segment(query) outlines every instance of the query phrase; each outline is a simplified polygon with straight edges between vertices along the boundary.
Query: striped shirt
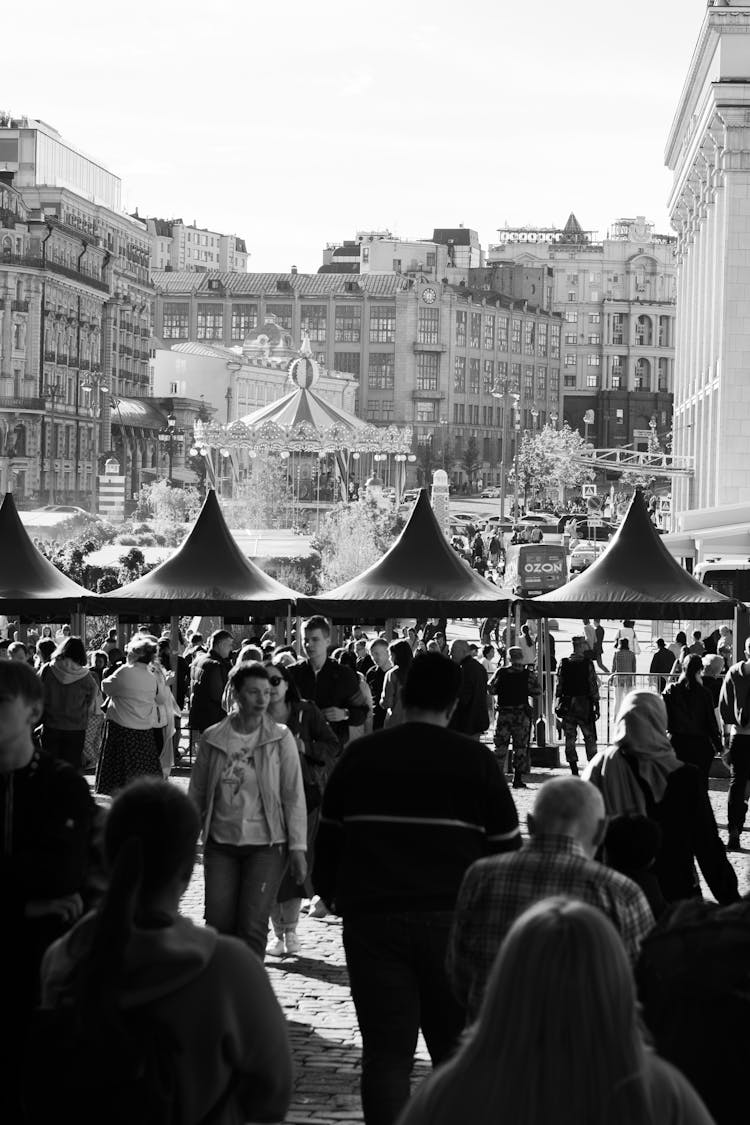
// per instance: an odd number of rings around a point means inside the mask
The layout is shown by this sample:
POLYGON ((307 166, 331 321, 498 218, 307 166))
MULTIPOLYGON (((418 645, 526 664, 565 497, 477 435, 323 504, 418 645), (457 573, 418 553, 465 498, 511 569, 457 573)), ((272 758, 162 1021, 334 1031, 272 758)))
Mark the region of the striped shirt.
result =
POLYGON ((655 923, 651 909, 641 889, 627 877, 587 857, 581 846, 572 837, 551 835, 535 836, 515 855, 493 857, 476 862, 467 872, 459 892, 448 956, 448 969, 454 994, 467 1011, 469 1020, 477 1017, 487 981, 500 945, 514 922, 529 906, 551 896, 565 895, 600 908, 618 930, 632 963, 636 960, 642 940, 655 923))
POLYGON ((406 722, 351 742, 334 768, 324 794, 312 879, 316 891, 339 914, 452 910, 465 871, 477 858, 520 848, 520 833, 515 805, 492 752, 482 744, 450 730, 427 723, 406 722))

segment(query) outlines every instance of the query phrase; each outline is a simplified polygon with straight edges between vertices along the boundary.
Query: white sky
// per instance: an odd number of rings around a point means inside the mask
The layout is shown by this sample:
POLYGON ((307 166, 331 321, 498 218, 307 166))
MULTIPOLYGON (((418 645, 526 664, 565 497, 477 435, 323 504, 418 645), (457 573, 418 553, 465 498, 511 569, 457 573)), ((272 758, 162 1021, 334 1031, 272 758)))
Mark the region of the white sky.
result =
POLYGON ((357 229, 388 229, 403 237, 430 237, 433 227, 465 225, 477 229, 485 247, 502 225, 563 225, 571 209, 584 227, 604 233, 614 218, 643 214, 666 233, 670 175, 662 164, 666 140, 706 8, 706 0, 514 0, 379 0, 375 3, 297 0, 268 4, 250 0, 133 0, 123 5, 77 0, 62 6, 41 0, 34 9, 35 34, 24 38, 24 49, 5 52, 0 70, 0 108, 41 118, 122 177, 126 208, 238 234, 247 240, 251 270, 317 270, 325 243, 353 237, 357 229))

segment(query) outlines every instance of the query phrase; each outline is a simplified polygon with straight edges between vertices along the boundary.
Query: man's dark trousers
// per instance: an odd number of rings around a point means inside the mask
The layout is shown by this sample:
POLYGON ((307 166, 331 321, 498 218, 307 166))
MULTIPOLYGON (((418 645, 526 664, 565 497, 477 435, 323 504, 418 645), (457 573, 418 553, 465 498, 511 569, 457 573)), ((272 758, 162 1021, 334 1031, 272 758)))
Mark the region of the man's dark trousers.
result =
POLYGON ((361 1091, 365 1125, 393 1125, 410 1096, 410 1076, 420 1025, 434 1067, 452 1054, 465 1023, 465 1012, 451 994, 444 965, 453 913, 449 911, 416 911, 392 913, 365 913, 343 917, 343 939, 352 995, 363 1040, 361 1091))
POLYGON ((727 812, 728 829, 730 833, 742 831, 748 806, 745 795, 747 783, 750 778, 750 736, 735 734, 731 736, 729 749, 730 777, 727 812))

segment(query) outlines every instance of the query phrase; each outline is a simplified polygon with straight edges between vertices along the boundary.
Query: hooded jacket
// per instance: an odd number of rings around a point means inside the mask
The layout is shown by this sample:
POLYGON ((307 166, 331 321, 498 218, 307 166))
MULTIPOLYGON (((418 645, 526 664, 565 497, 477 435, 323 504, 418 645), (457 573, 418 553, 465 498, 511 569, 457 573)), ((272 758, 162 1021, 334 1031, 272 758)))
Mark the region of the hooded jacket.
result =
POLYGON ((40 676, 44 692, 44 703, 43 722, 45 726, 56 730, 81 731, 86 729, 89 717, 99 697, 99 689, 89 669, 84 666, 72 671, 54 659, 42 667, 40 676))
MULTIPOLYGON (((261 803, 274 844, 287 844, 290 850, 307 850, 307 818, 304 790, 297 746, 294 737, 288 728, 264 714, 261 719, 260 735, 255 754, 255 764, 261 803)), ((188 794, 198 807, 202 822, 204 843, 209 839, 216 790, 226 763, 231 729, 231 716, 220 721, 202 733, 192 771, 188 794)))
MULTIPOLYGON (((183 1125, 202 1121, 220 1102, 223 1108, 211 1117, 212 1125, 239 1125, 247 1121, 280 1121, 284 1117, 290 1101, 292 1082, 291 1056, 284 1017, 259 959, 241 942, 178 916, 168 927, 133 930, 125 952, 125 965, 117 996, 123 1010, 144 1009, 174 1034, 181 1049, 176 1055, 177 1078, 183 1125)), ((41 968, 42 1008, 52 1009, 72 1001, 76 969, 90 949, 97 914, 91 913, 48 949, 41 968)))

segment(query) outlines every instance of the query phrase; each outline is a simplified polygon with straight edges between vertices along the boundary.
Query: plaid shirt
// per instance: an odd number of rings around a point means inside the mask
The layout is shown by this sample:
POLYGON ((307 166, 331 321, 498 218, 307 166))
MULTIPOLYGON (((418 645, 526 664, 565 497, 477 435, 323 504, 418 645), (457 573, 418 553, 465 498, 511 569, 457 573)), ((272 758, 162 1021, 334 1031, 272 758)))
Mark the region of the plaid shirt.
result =
POLYGON ((472 1020, 477 1017, 487 980, 500 945, 514 922, 529 906, 551 896, 565 895, 600 908, 619 931, 631 961, 635 962, 642 939, 655 924, 651 909, 641 889, 627 877, 589 858, 575 840, 567 836, 545 835, 534 837, 516 853, 483 858, 472 865, 465 875, 459 892, 448 954, 448 970, 454 992, 472 1020))

